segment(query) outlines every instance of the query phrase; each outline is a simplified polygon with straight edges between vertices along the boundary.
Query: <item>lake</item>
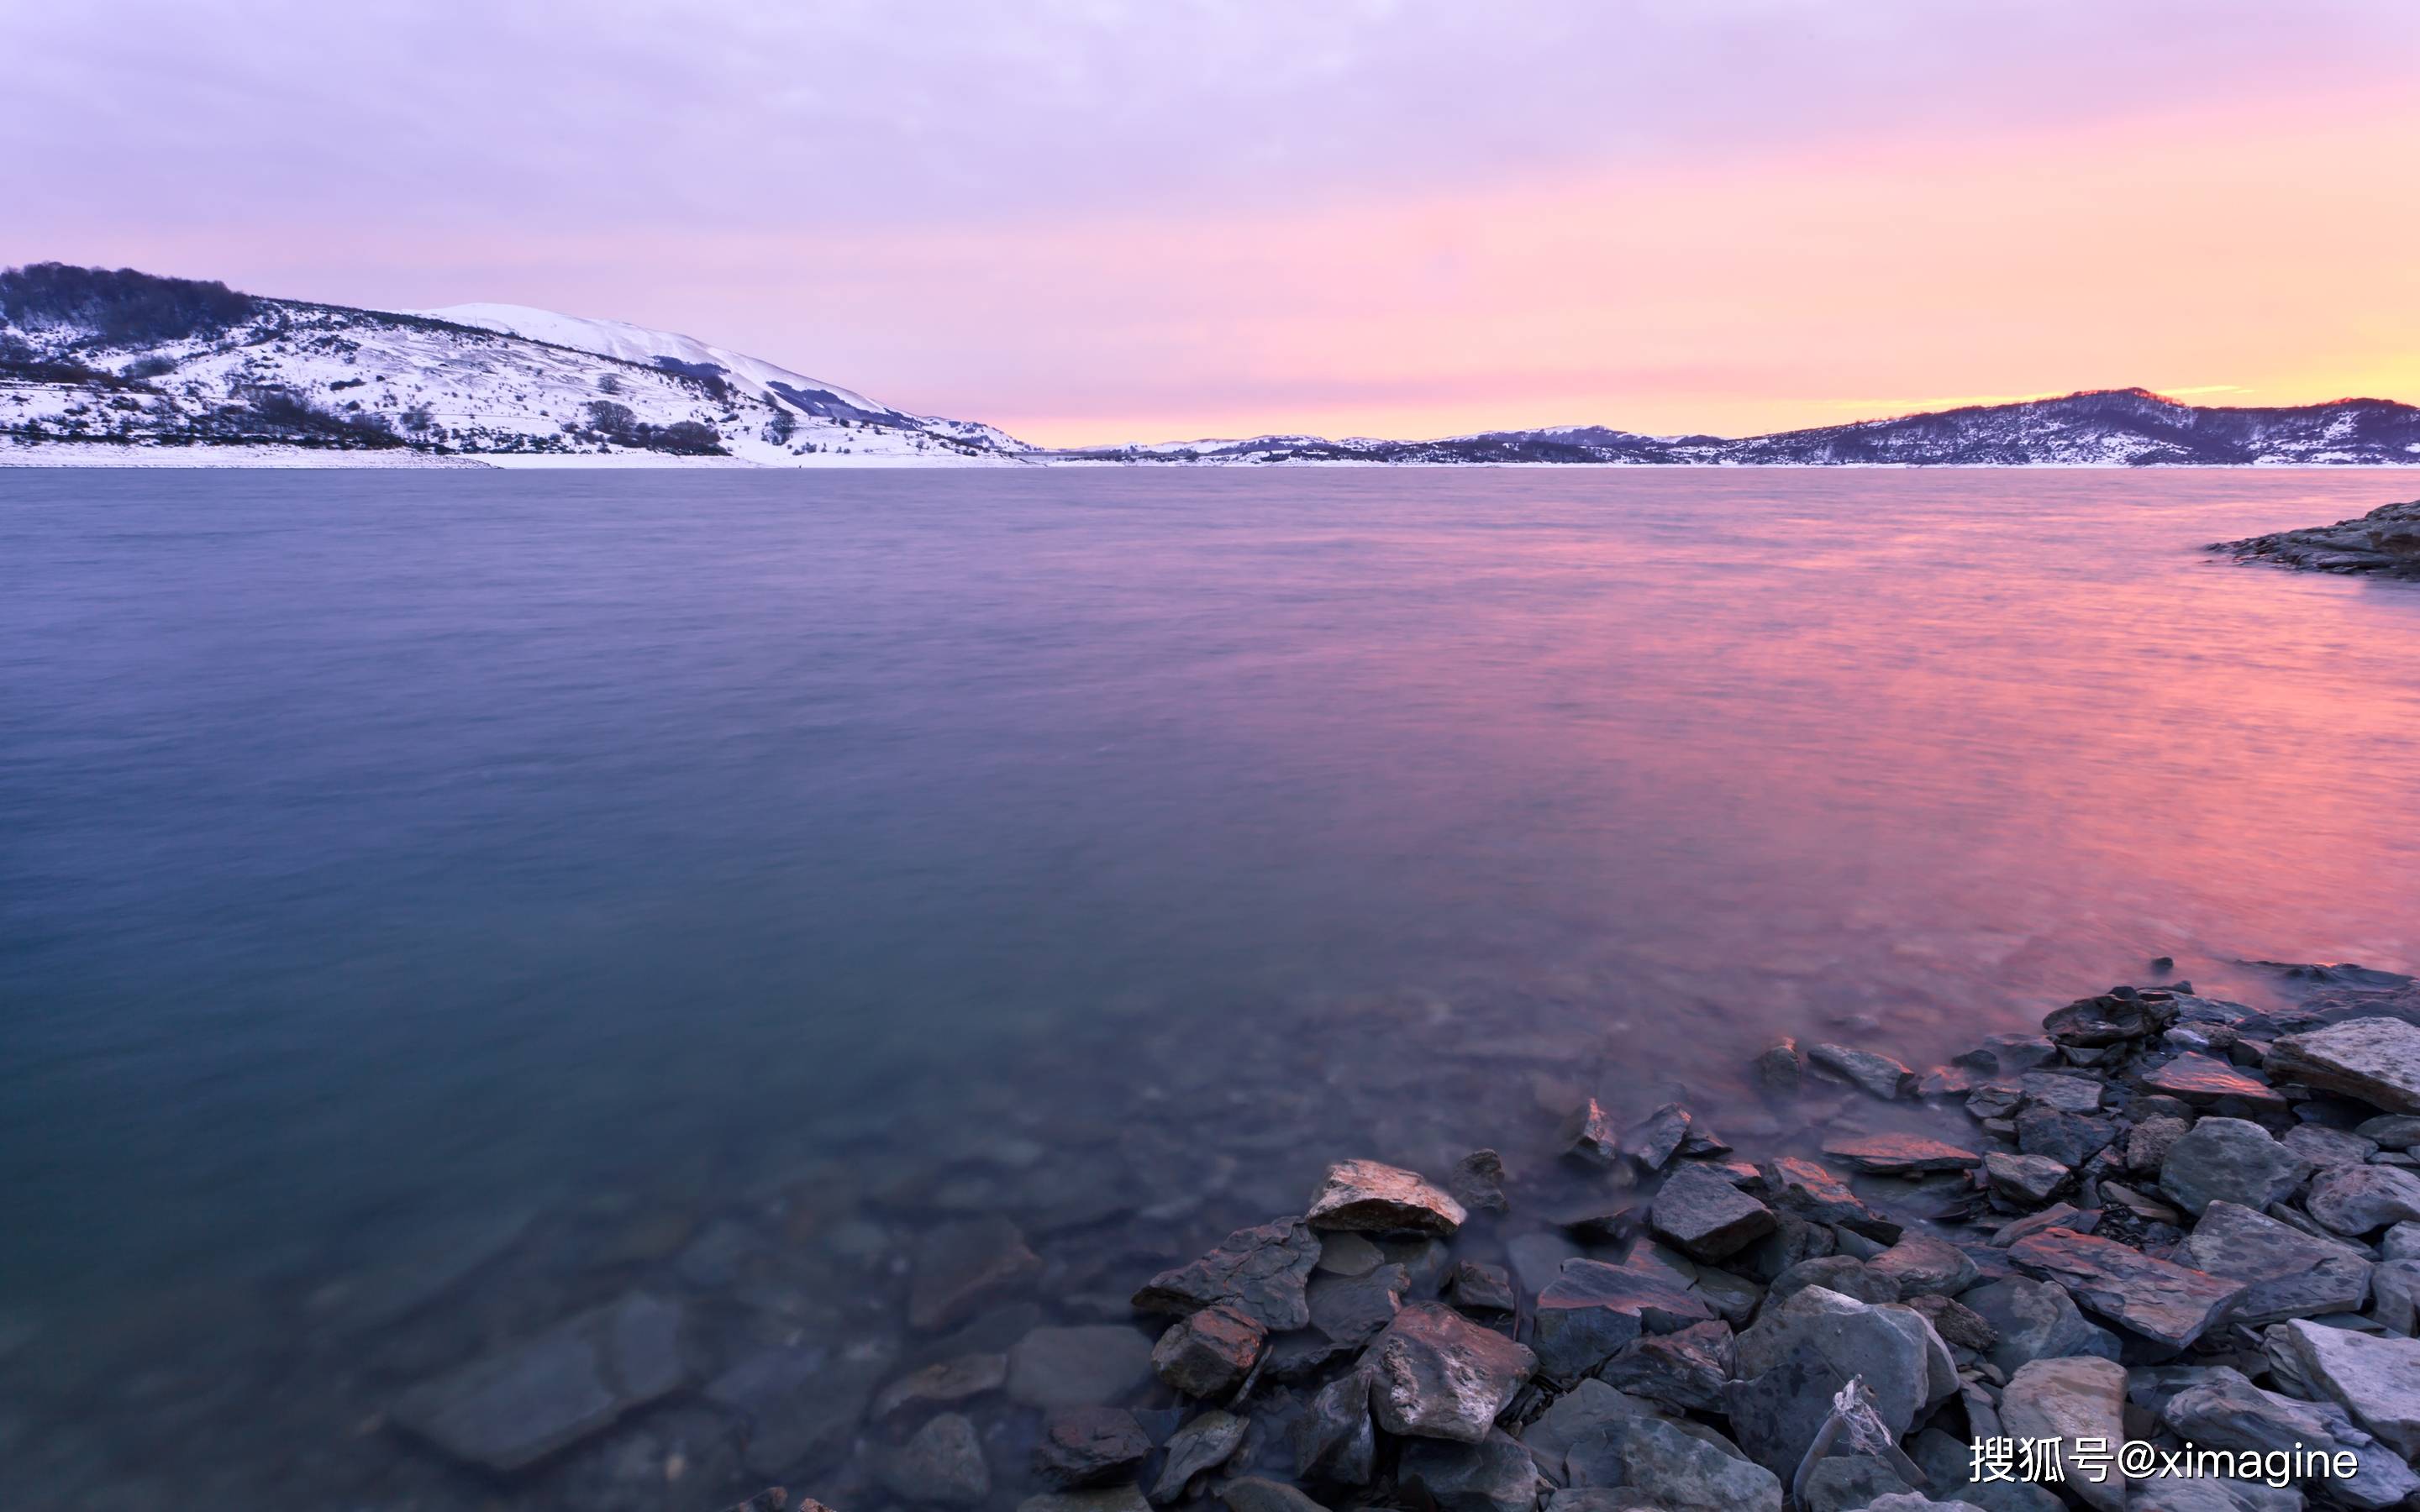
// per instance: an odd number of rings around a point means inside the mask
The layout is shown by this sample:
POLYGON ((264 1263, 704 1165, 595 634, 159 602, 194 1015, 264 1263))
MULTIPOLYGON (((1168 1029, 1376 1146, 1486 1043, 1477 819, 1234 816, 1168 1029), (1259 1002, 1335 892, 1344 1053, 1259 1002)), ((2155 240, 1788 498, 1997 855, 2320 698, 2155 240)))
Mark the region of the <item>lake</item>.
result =
POLYGON ((1544 1171, 1562 1105, 1586 1089, 1638 1113, 1669 1096, 1749 1121, 1748 1060, 1778 1033, 1865 1042, 1922 1065, 2170 957, 2203 990, 2258 1002, 2276 989, 2256 960, 2420 964, 2420 588, 2240 567, 2196 549, 2206 541, 2337 519, 2420 491, 2420 474, 2376 471, 1317 470, 1213 471, 0 473, 0 1454, 55 1504, 690 1506, 735 1478, 707 1408, 676 1402, 499 1491, 379 1426, 387 1400, 480 1347, 644 1283, 702 1298, 719 1359, 770 1333, 898 1350, 900 1273, 919 1232, 969 1212, 1014 1215, 1048 1265, 1046 1305, 1076 1318, 1235 1225, 1297 1211, 1326 1160, 1364 1154, 1439 1171, 1475 1145, 1544 1171))

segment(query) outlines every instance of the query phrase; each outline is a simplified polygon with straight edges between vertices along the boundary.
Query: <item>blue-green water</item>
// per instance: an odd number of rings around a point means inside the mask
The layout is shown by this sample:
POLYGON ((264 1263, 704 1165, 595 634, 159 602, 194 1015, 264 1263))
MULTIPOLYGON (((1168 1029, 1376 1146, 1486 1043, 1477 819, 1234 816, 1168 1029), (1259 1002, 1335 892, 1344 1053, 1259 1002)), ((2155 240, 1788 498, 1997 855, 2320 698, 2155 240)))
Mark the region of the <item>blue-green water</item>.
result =
MULTIPOLYGON (((505 1214, 612 1214, 672 1200, 704 1212, 827 1157, 908 1185, 991 1140, 1080 1184, 1121 1139, 1136 1204, 1224 1154, 1241 1173, 1201 1221, 1249 1220, 1338 1153, 1435 1161, 1472 1144, 1544 1148, 1553 1074, 1690 1089, 1716 1107, 1768 1036, 1832 1025, 1921 1061, 2172 954, 2200 981, 2256 993, 2237 956, 2420 965, 2420 590, 2234 567, 2195 551, 2202 541, 2350 516, 2420 487, 2384 472, 1295 471, 1218 474, 1034 471, 813 473, 0 472, 0 1406, 84 1455, 96 1487, 141 1480, 114 1446, 137 1435, 57 1362, 173 1369, 195 1334, 306 1339, 331 1278, 505 1214)), ((227 1386, 252 1421, 333 1388, 286 1359, 227 1386)), ((904 1231, 919 1208, 875 1192, 864 1207, 904 1231)))

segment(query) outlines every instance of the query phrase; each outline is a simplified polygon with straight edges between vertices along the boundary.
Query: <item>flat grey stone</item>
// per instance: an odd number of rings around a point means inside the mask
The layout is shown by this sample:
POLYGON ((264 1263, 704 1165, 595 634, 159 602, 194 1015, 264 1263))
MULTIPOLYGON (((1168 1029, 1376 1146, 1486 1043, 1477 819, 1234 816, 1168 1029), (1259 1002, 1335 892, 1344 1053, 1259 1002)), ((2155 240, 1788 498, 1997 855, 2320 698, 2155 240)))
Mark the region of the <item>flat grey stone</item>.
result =
POLYGON ((2265 1337, 2268 1353, 2281 1367, 2281 1374, 2312 1384, 2347 1410, 2357 1422, 2407 1460, 2420 1454, 2420 1339, 2381 1337, 2297 1319, 2271 1329, 2265 1337))
POLYGON ((2256 1387, 2237 1370, 2214 1366, 2198 1374, 2160 1407, 2159 1419, 2170 1431, 2195 1444, 2237 1452, 2274 1453, 2302 1449, 2331 1456, 2340 1450, 2352 1452, 2359 1470, 2350 1478, 2304 1482, 2305 1489, 2325 1489, 2331 1499, 2371 1512, 2399 1504, 2420 1488, 2420 1476, 2351 1420, 2339 1404, 2301 1401, 2256 1387))
POLYGON ((2187 1211, 2198 1215, 2211 1201, 2224 1200, 2258 1211, 2291 1195, 2309 1173, 2310 1165, 2271 1137, 2259 1124, 2237 1119, 2204 1118, 2169 1148, 2161 1170, 2160 1189, 2187 1211))
POLYGON ((2089 1354, 2118 1360, 2121 1348, 2117 1336, 2086 1319, 2065 1289, 2055 1284, 2011 1276, 1970 1289, 1958 1300, 1984 1319, 1997 1336, 1987 1356, 1997 1369, 2009 1376, 2033 1360, 2089 1354))
POLYGON ((1367 1485, 1375 1472, 1376 1441, 1370 1402, 1371 1377, 1367 1371, 1356 1368, 1333 1380, 1314 1394, 1290 1431, 1295 1476, 1355 1486, 1367 1485))
POLYGON ((2030 1107, 2019 1114, 2015 1121, 2019 1148, 2024 1154, 2049 1158, 2070 1167, 2078 1166, 2113 1142, 2116 1134, 2115 1125, 2105 1119, 2077 1115, 2045 1107, 2030 1107))
POLYGON ((1189 1420, 1171 1435, 1163 1466, 1148 1495, 1153 1502, 1171 1502, 1183 1500, 1192 1480, 1227 1463, 1244 1442, 1249 1420, 1228 1412, 1213 1410, 1189 1420))
POLYGON ((2077 1441, 2096 1438, 2110 1455, 2126 1437, 2123 1417, 2127 1381, 2125 1369, 2114 1361, 2088 1356, 2032 1361, 2017 1370, 2002 1392, 1999 1410, 2005 1433, 2020 1441, 2057 1439, 2065 1486, 2098 1512, 2122 1512, 2126 1502, 2126 1477, 2112 1472, 2096 1482, 2077 1459, 2077 1441))
POLYGON ((2397 1167, 2365 1165, 2329 1167, 2314 1178, 2304 1205, 2313 1218, 2335 1233, 2358 1237, 2396 1223, 2420 1220, 2420 1179, 2397 1167))
POLYGON ((2252 1325, 2361 1308, 2368 1293, 2372 1265, 2362 1254, 2347 1245, 2323 1240, 2234 1203, 2214 1199, 2180 1250, 2179 1260, 2209 1273, 2251 1284, 2229 1316, 2233 1321, 2252 1325))
POLYGON ((2032 1102, 2057 1111, 2081 1115, 2098 1112, 2103 1099, 2101 1082, 2090 1078, 2053 1072, 2032 1072, 2020 1076, 2019 1084, 2025 1097, 2032 1102))
POLYGON ((2051 1229, 2021 1240, 2009 1247, 2009 1257, 2020 1268, 2065 1286, 2081 1306, 2171 1348, 2183 1349, 2223 1319, 2248 1287, 2243 1282, 2219 1277, 2155 1258, 2116 1242, 2051 1229))
POLYGON ((1388 1264, 1360 1277, 1314 1276, 1307 1288, 1312 1326, 1341 1345, 1356 1349, 1371 1340, 1391 1321, 1411 1286, 1410 1274, 1402 1264, 1388 1264))
POLYGON ((1433 1439, 1415 1439, 1404 1445, 1398 1463, 1398 1482, 1421 1488, 1443 1512, 1533 1512, 1542 1488, 1539 1473, 1528 1449, 1500 1430, 1491 1430, 1477 1445, 1433 1439))
POLYGON ((1914 1095, 1919 1079, 1915 1070, 1890 1057, 1835 1043, 1819 1043, 1807 1052, 1807 1062, 1845 1081, 1872 1096, 1888 1102, 1914 1095))
POLYGON ((876 1476, 888 1490, 914 1505, 975 1506, 990 1495, 991 1480, 979 1439, 970 1421, 960 1413, 937 1414, 904 1443, 875 1458, 876 1476))
POLYGON ((1668 1512, 1782 1512, 1783 1495, 1779 1478, 1753 1461, 1730 1454, 1671 1421, 1637 1415, 1605 1424, 1575 1445, 1566 1456, 1567 1473, 1574 1488, 1616 1487, 1639 1494, 1638 1504, 1668 1512))
POLYGON ((1025 1406, 1049 1408, 1119 1404, 1150 1384, 1153 1373, 1153 1342, 1132 1328, 1114 1324, 1035 1328, 1008 1351, 1007 1394, 1012 1400, 1025 1406))
POLYGON ((1242 1383, 1263 1353, 1267 1334, 1256 1320, 1223 1304, 1202 1308, 1171 1325, 1152 1348, 1152 1371, 1174 1390, 1194 1397, 1222 1397, 1232 1394, 1242 1383))
POLYGON ((1900 1301, 1927 1294, 1954 1296, 1977 1283, 1980 1273, 1976 1262, 1956 1245, 1927 1236, 1910 1235, 1866 1263, 1869 1272, 1894 1282, 1900 1301))
POLYGON ((2231 1100, 2257 1110, 2273 1111, 2284 1109, 2287 1101, 2264 1080, 2204 1054, 2186 1052, 2140 1076, 2143 1087, 2199 1106, 2231 1100))
POLYGON ((1712 1309, 1669 1270, 1637 1258, 1620 1266, 1581 1257, 1566 1260, 1555 1280, 1538 1295, 1533 1323, 1538 1372, 1552 1382, 1568 1383, 1594 1370, 1622 1346, 1649 1332, 1670 1332, 1712 1318, 1712 1309))
POLYGON ((1264 1477, 1248 1476, 1228 1480, 1217 1489, 1220 1499, 1233 1512, 1326 1512, 1319 1504, 1295 1488, 1264 1477))
POLYGON ((1885 1134, 1866 1135, 1837 1136, 1823 1141, 1823 1152, 1873 1175, 1913 1176, 1974 1168, 1981 1165, 1984 1157, 1978 1151, 1941 1141, 1910 1134, 1885 1134))
POLYGON ((1983 1166, 1992 1190, 2016 1201, 2030 1205, 2045 1202, 2071 1180, 2072 1173, 2068 1165, 2047 1156, 2020 1154, 1997 1150, 1987 1153, 1983 1166))
POLYGON ((2272 1047, 2263 1066, 2273 1077, 2355 1098, 2392 1114, 2420 1114, 2420 1027, 2391 1017, 2349 1020, 2323 1028, 2280 1038, 2272 1047))
POLYGON ((1698 1260, 1718 1260, 1732 1255, 1776 1227, 1774 1212, 1716 1173, 1701 1166, 1688 1165, 1673 1173, 1655 1194, 1648 1220, 1653 1232, 1698 1260))
POLYGON ((680 1305, 644 1293, 632 1293, 611 1304, 570 1318, 532 1337, 409 1391, 395 1406, 394 1421, 458 1458, 503 1473, 521 1469, 609 1426, 626 1412, 685 1385, 690 1378, 680 1350, 685 1317, 680 1305))
POLYGON ((2315 1166, 2322 1168, 2343 1165, 2365 1164, 2380 1148, 2376 1142, 2352 1133, 2314 1123, 2303 1123, 2287 1132, 2280 1140, 2288 1149, 2315 1166))

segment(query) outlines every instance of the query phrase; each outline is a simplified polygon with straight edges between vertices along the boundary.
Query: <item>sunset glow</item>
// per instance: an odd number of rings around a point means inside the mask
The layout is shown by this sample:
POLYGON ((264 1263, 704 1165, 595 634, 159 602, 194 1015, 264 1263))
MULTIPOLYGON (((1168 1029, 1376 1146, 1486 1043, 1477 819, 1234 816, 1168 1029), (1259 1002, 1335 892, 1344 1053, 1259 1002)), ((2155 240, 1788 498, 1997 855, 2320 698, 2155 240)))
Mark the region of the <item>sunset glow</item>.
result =
POLYGON ((2123 385, 2251 406, 2420 392, 2420 199, 2406 191, 2420 124, 2420 13, 2400 5, 2260 6, 1500 7, 1486 24, 1443 6, 1370 4, 1299 22, 1277 8, 1050 6, 1050 49, 1011 19, 954 7, 726 8, 709 22, 646 6, 615 35, 658 38, 661 104, 628 88, 628 57, 587 34, 576 9, 475 18, 372 42, 360 23, 298 7, 270 50, 244 54, 182 8, 107 7, 128 47, 94 45, 100 9, 9 8, 0 45, 34 65, 0 119, 85 119, 90 151, 12 157, 0 172, 11 222, 0 259, 123 263, 286 294, 393 308, 506 301, 685 331, 928 412, 981 418, 1044 444, 1287 432, 1420 436, 1557 423, 1733 435, 1940 406, 2123 385))

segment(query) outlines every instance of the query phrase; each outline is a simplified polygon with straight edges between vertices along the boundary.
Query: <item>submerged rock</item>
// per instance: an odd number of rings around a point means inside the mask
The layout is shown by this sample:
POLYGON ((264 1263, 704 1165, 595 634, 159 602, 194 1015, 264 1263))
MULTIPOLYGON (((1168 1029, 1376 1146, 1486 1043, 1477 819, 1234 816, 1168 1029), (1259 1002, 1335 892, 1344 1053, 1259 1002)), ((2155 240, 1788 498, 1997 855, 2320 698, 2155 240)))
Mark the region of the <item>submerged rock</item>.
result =
POLYGON ((1418 1303, 1405 1307, 1366 1350, 1363 1363, 1370 1373, 1372 1408, 1379 1425, 1393 1434, 1477 1443, 1484 1438, 1497 1416, 1537 1368, 1538 1358, 1531 1350, 1475 1323, 1439 1304, 1418 1303))
POLYGON ((634 1293, 608 1305, 581 1315, 408 1392, 394 1408, 395 1422, 458 1458, 502 1473, 521 1469, 609 1426, 623 1413, 687 1384, 690 1377, 682 1356, 683 1308, 646 1293, 634 1293))
POLYGON ((1008 1351, 1007 1393, 1011 1399, 1026 1406, 1050 1408, 1113 1404, 1142 1389, 1152 1379, 1154 1345, 1132 1329, 1120 1325, 1104 1324, 1036 1328, 1008 1351))
POLYGON ((1450 1236, 1466 1222, 1466 1211, 1453 1196, 1415 1173, 1373 1161, 1357 1160, 1330 1165, 1305 1216, 1311 1228, 1365 1232, 1419 1232, 1450 1236))
POLYGON ((876 1458, 876 1473, 882 1485, 904 1501, 922 1505, 971 1506, 982 1504, 990 1495, 991 1480, 978 1436, 970 1421, 959 1413, 943 1413, 932 1419, 905 1443, 876 1458))
POLYGON ((870 1412, 878 1420, 903 1416, 922 1407, 955 1404, 1001 1388, 1006 1381, 1007 1361, 1004 1354, 987 1353, 959 1356, 923 1367, 886 1385, 874 1398, 870 1412))
POLYGON ((1058 1409, 1046 1415, 1033 1457, 1034 1473, 1046 1483, 1064 1489, 1114 1480, 1137 1469, 1155 1447, 1130 1411, 1099 1407, 1058 1409))
POLYGON ((965 1320, 986 1305, 1028 1287, 1040 1273, 1041 1263, 1014 1224, 996 1214, 943 1226, 925 1234, 917 1246, 909 1302, 909 1323, 919 1330, 944 1329, 965 1320))
MULTIPOLYGON (((783 1473, 800 1460, 836 1449, 855 1428, 876 1382, 892 1366, 892 1350, 886 1346, 861 1346, 837 1352, 818 1345, 774 1345, 743 1358, 705 1387, 705 1397, 740 1415, 747 1427, 741 1460, 753 1473, 770 1477, 783 1473)), ((929 1385, 961 1384, 967 1396, 999 1385, 995 1376, 987 1388, 974 1385, 986 1372, 982 1365, 968 1365, 948 1383, 936 1379, 929 1385)), ((986 1358, 1004 1370, 1004 1361, 993 1355, 986 1358)), ((908 1404, 900 1401, 891 1411, 903 1411, 908 1404)))

